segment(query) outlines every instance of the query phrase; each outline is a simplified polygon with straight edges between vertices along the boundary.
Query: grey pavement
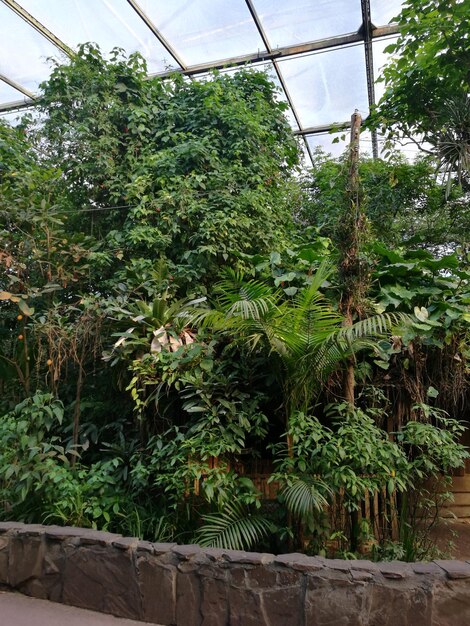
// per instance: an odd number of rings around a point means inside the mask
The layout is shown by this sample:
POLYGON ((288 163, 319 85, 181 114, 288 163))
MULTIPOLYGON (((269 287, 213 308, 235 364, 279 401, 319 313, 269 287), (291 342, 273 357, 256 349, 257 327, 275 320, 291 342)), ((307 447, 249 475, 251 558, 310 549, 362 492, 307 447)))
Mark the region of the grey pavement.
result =
POLYGON ((144 622, 118 618, 108 615, 51 602, 32 598, 19 594, 7 592, 0 592, 0 626, 143 626, 144 622))

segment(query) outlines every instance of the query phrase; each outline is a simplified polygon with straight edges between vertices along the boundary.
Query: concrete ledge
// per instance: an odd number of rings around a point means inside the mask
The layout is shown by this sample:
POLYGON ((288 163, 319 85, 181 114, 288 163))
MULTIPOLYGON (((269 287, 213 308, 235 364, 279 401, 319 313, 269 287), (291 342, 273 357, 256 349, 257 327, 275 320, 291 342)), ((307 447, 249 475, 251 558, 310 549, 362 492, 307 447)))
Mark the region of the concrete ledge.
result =
POLYGON ((85 529, 8 523, 0 523, 0 586, 35 597, 126 618, 170 626, 332 626, 467 626, 470 622, 470 563, 463 561, 436 561, 427 564, 377 563, 326 559, 299 554, 275 555, 215 549, 203 549, 198 546, 143 542, 133 538, 85 529))

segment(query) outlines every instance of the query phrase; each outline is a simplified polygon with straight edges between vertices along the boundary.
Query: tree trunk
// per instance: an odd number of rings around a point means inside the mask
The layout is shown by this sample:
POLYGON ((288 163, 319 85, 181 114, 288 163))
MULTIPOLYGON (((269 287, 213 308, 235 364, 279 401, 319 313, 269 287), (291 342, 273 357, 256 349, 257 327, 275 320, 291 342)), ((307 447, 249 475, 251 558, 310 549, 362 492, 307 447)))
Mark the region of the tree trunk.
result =
MULTIPOLYGON (((340 310, 344 317, 344 326, 352 326, 354 310, 357 297, 361 290, 358 284, 360 280, 358 269, 359 251, 359 236, 364 221, 361 213, 359 189, 359 142, 361 121, 361 117, 356 109, 351 118, 351 132, 349 166, 349 176, 347 192, 349 217, 350 230, 343 244, 342 258, 340 266, 343 279, 343 291, 340 303, 340 310)), ((346 368, 343 379, 343 396, 350 405, 354 407, 355 399, 355 365, 354 358, 350 357, 347 361, 346 368)))
POLYGON ((85 346, 84 344, 80 359, 78 363, 78 374, 76 386, 76 392, 73 419, 73 448, 74 452, 71 456, 71 465, 75 466, 76 457, 75 453, 79 442, 79 432, 81 408, 80 404, 81 400, 81 393, 83 385, 84 373, 83 363, 85 356, 85 346))

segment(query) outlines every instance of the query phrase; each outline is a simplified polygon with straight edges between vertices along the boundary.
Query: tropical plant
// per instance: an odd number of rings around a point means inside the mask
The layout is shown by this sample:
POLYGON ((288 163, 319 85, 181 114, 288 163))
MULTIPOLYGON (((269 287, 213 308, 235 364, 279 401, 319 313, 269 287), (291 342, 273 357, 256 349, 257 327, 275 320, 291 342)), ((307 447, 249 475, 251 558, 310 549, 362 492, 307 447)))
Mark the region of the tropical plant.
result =
POLYGON ((297 289, 294 296, 287 299, 282 289, 274 289, 267 283, 253 279, 246 280, 242 275, 226 271, 226 277, 217 285, 215 309, 202 311, 191 317, 196 322, 201 322, 249 346, 251 351, 264 350, 273 370, 278 375, 283 391, 283 403, 286 420, 297 411, 308 411, 314 402, 321 386, 334 369, 350 355, 358 350, 373 346, 376 338, 386 334, 394 321, 398 321, 400 317, 376 315, 358 322, 348 329, 342 325, 343 320, 320 291, 331 271, 327 263, 322 263, 316 272, 310 275, 308 285, 302 289, 297 289))
POLYGON ((66 467, 70 464, 65 450, 61 443, 57 427, 62 423, 64 413, 62 403, 48 393, 37 393, 19 404, 9 413, 0 418, 0 489, 2 505, 1 513, 2 517, 12 514, 19 519, 32 520, 36 514, 35 509, 41 510, 40 502, 47 487, 55 488, 57 474, 53 471, 55 466, 66 467))
POLYGON ((328 407, 326 418, 328 426, 323 425, 316 417, 300 413, 292 417, 288 436, 292 443, 291 450, 277 446, 277 469, 272 478, 282 484, 281 497, 292 516, 300 525, 296 541, 300 547, 311 544, 315 545, 317 550, 325 549, 325 542, 330 534, 341 530, 345 549, 355 551, 358 547, 360 529, 357 512, 367 494, 386 489, 391 494, 397 489, 402 491, 408 486, 408 467, 406 458, 397 445, 389 440, 384 430, 377 426, 376 422, 381 416, 377 413, 367 413, 346 403, 328 407), (326 510, 331 523, 337 504, 349 513, 350 522, 347 526, 326 528, 318 536, 318 529, 325 526, 323 519, 326 510))
POLYGON ((271 533, 274 531, 274 524, 260 514, 253 514, 246 507, 236 503, 227 503, 222 511, 202 516, 203 526, 196 531, 195 540, 200 546, 223 548, 237 550, 248 550, 252 549, 271 533))
POLYGON ((404 333, 390 344, 378 342, 374 364, 382 371, 372 376, 375 384, 383 389, 394 408, 394 429, 398 429, 413 413, 412 406, 421 403, 433 403, 453 415, 465 411, 468 395, 468 364, 470 330, 468 313, 469 293, 469 275, 465 262, 461 262, 457 254, 448 254, 437 258, 425 250, 390 250, 376 242, 374 249, 378 259, 374 273, 374 286, 378 309, 384 311, 400 311, 414 313, 412 320, 404 333), (388 378, 384 380, 383 373, 386 369, 388 378))
MULTIPOLYGON (((361 158, 359 164, 360 181, 363 192, 363 209, 369 221, 372 232, 372 239, 389 247, 423 247, 439 253, 450 248, 454 251, 460 246, 465 245, 470 229, 467 195, 455 186, 449 193, 441 179, 436 178, 434 165, 422 159, 410 163, 400 152, 394 152, 385 159, 361 158)), ((305 200, 297 213, 297 218, 305 226, 316 227, 323 236, 328 236, 338 243, 338 223, 344 203, 348 169, 344 158, 338 160, 329 158, 324 154, 317 154, 312 169, 304 177, 302 183, 305 193, 305 200)), ((363 254, 371 254, 366 247, 363 254)))
POLYGON ((302 476, 296 475, 285 475, 286 484, 282 493, 288 509, 294 517, 301 519, 307 526, 309 530, 312 530, 314 515, 322 510, 329 503, 324 495, 331 495, 331 491, 325 482, 313 476, 309 475, 302 476))
POLYGON ((418 146, 423 142, 431 145, 437 156, 449 173, 455 172, 460 180, 469 178, 469 143, 468 126, 469 112, 468 73, 469 55, 467 41, 469 26, 468 8, 465 0, 407 0, 403 5, 398 21, 400 33, 396 42, 388 46, 385 51, 394 55, 382 72, 386 89, 370 122, 392 138, 398 136, 414 138, 418 146))
MULTIPOLYGON (((329 532, 343 532, 343 549, 355 551, 364 532, 356 513, 367 494, 380 493, 397 494, 398 503, 394 512, 398 520, 404 557, 408 560, 421 559, 432 553, 431 529, 437 524, 440 505, 450 496, 443 487, 441 477, 461 466, 469 454, 459 442, 464 425, 427 406, 416 407, 412 418, 392 439, 380 425, 387 417, 382 409, 364 411, 347 403, 328 407, 326 415, 328 426, 324 425, 315 417, 299 413, 291 419, 290 434, 292 449, 288 450, 284 443, 277 446, 277 469, 271 480, 281 481, 281 497, 294 518, 300 522, 300 535, 296 538, 300 546, 311 541, 318 549, 325 548, 328 532, 322 531, 323 545, 318 544, 317 530, 324 526, 323 517, 336 500, 350 515, 350 523, 342 528, 330 527, 329 532)), ((335 512, 330 510, 330 521, 335 512)))
POLYGON ((443 411, 423 403, 413 407, 413 418, 396 435, 396 440, 407 456, 410 464, 410 476, 413 487, 402 494, 400 500, 400 540, 403 546, 405 560, 421 560, 430 558, 437 552, 430 531, 439 524, 439 517, 442 506, 452 500, 452 494, 450 490, 452 471, 462 467, 469 454, 465 446, 459 443, 465 428, 463 423, 451 418, 443 411))
POLYGON ((300 159, 297 145, 283 115, 286 105, 276 100, 275 88, 264 73, 243 70, 234 75, 214 74, 208 81, 190 81, 177 74, 168 80, 148 77, 144 59, 137 54, 125 58, 120 50, 114 50, 107 62, 96 45, 82 45, 68 65, 56 65, 38 103, 45 116, 38 133, 45 160, 64 170, 63 181, 65 196, 74 209, 76 225, 86 233, 92 233, 103 242, 102 253, 108 256, 107 276, 119 260, 128 262, 138 257, 165 258, 175 279, 186 287, 196 280, 206 282, 215 276, 220 265, 238 263, 237 254, 266 250, 292 229, 288 203, 291 173, 300 159))
MULTIPOLYGON (((399 492, 403 555, 425 554, 414 532, 420 522, 410 513, 433 499, 420 488, 418 503, 408 485, 461 464, 465 454, 455 443, 461 428, 432 412, 444 407, 453 415, 468 407, 468 276, 465 253, 466 195, 453 188, 445 205, 443 185, 430 179, 429 165, 363 160, 359 165, 363 190, 347 174, 344 162, 318 162, 305 192, 298 177, 299 150, 267 75, 249 71, 214 75, 199 83, 175 74, 167 80, 148 78, 143 59, 114 50, 107 61, 95 45, 85 44, 66 65, 56 65, 39 98, 40 114, 14 129, 0 123, 0 489, 2 517, 104 528, 160 540, 197 541, 225 547, 287 549, 325 550, 328 537, 349 555, 357 540, 370 535, 357 516, 365 489, 399 492), (251 471, 260 460, 265 468, 276 461, 274 480, 281 483, 277 505, 266 507, 251 471), (356 393, 338 405, 339 378, 345 362, 356 379, 356 393), (334 500, 346 509, 350 524, 328 526, 325 506, 334 500)), ((457 105, 446 110, 445 81, 439 79, 425 106, 441 106, 425 131, 434 132, 451 168, 461 168, 462 188, 466 187, 464 151, 455 160, 447 149, 468 120, 457 64, 450 79, 457 105)), ((423 3, 423 29, 429 28, 431 1, 423 3)), ((430 52, 424 39, 415 50, 430 52)), ((421 120, 406 118, 409 130, 421 120)), ((423 72, 433 69, 423 56, 423 72)))
POLYGON ((64 524, 101 528, 105 529, 122 510, 124 503, 124 492, 115 479, 119 459, 103 460, 88 467, 77 465, 73 468, 69 456, 78 455, 77 451, 61 445, 64 438, 61 429, 63 425, 64 407, 51 393, 37 393, 16 406, 13 411, 0 418, 0 497, 2 505, 0 515, 3 519, 11 517, 29 522, 60 522, 64 524))
MULTIPOLYGON (((177 328, 174 297, 205 294, 223 264, 246 265, 243 255, 281 244, 292 229, 288 200, 299 151, 283 114, 285 105, 276 101, 275 88, 264 73, 243 71, 235 76, 215 75, 203 83, 192 82, 175 75, 170 81, 147 80, 145 64, 137 54, 127 58, 115 50, 107 62, 95 45, 83 45, 68 65, 56 65, 39 101, 42 114, 14 129, 1 124, 1 149, 0 211, 6 226, 0 231, 0 262, 5 270, 0 279, 0 361, 2 397, 6 411, 37 388, 48 387, 60 396, 74 425, 73 441, 82 441, 83 425, 99 418, 95 433, 118 418, 117 403, 108 401, 110 384, 130 417, 125 391, 133 378, 126 369, 130 361, 150 346, 151 351, 164 344, 176 346, 182 332, 189 344, 190 332, 177 328), (100 362, 101 345, 109 347, 116 336, 111 362, 119 358, 119 366, 111 370, 100 362)), ((92 459, 98 445, 96 439, 87 454, 92 459)), ((202 355, 203 346, 194 346, 202 355)))

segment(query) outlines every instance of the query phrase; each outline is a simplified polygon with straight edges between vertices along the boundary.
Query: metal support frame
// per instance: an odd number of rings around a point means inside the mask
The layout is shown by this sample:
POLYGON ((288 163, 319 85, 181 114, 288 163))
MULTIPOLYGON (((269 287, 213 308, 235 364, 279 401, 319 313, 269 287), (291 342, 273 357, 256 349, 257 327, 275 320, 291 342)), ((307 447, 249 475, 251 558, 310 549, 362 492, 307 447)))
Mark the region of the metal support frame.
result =
MULTIPOLYGON (((367 83, 369 107, 370 111, 375 105, 375 90, 374 81, 375 83, 373 60, 373 48, 372 43, 374 28, 371 18, 370 0, 361 0, 361 6, 363 22, 360 31, 364 39, 364 47, 367 83)), ((372 152, 373 158, 378 158, 378 146, 377 133, 374 129, 372 132, 372 152)))
POLYGON ((158 40, 179 65, 184 73, 187 72, 187 66, 183 60, 147 15, 137 3, 135 0, 127 0, 128 3, 134 10, 152 32, 158 40))
POLYGON ((308 135, 323 134, 332 131, 337 131, 346 130, 350 128, 350 121, 346 121, 338 123, 321 125, 312 127, 308 127, 293 131, 295 135, 303 136, 308 135))
MULTIPOLYGON (((265 61, 273 61, 293 57, 311 52, 319 52, 338 47, 351 45, 357 43, 363 43, 364 39, 360 32, 352 33, 304 43, 297 45, 279 47, 269 52, 258 51, 258 52, 196 65, 190 65, 184 73, 190 76, 208 72, 214 69, 221 69, 246 65, 252 63, 259 63, 265 61)), ((375 39, 391 35, 398 34, 400 28, 396 25, 388 25, 373 30, 372 38, 375 39)), ((150 76, 157 76, 164 77, 172 74, 174 70, 151 74, 150 76)))
POLYGON ((34 94, 13 80, 8 77, 3 75, 4 74, 0 74, 0 80, 4 82, 13 88, 32 100, 36 100, 34 94))
MULTIPOLYGON (((372 40, 399 33, 398 25, 376 27, 371 23, 370 0, 361 0, 362 18, 362 25, 358 32, 341 35, 295 45, 272 48, 252 0, 244 0, 260 35, 266 50, 201 64, 188 66, 141 8, 136 0, 126 0, 158 40, 179 65, 180 69, 151 74, 149 76, 166 77, 177 71, 191 77, 209 72, 214 69, 222 69, 264 62, 272 62, 277 75, 295 119, 298 129, 293 131, 297 135, 303 137, 310 158, 312 158, 312 153, 306 137, 311 135, 349 128, 350 122, 303 128, 279 66, 278 61, 310 53, 320 53, 327 50, 360 43, 364 45, 366 66, 369 107, 375 104, 372 40)), ((74 53, 70 48, 14 0, 0 0, 55 46, 71 57, 74 53)), ((0 104, 0 113, 34 107, 34 94, 7 77, 0 74, 0 79, 24 94, 28 100, 0 104)), ((374 158, 378 155, 377 134, 372 132, 372 145, 374 158)))
POLYGON ((72 49, 63 42, 40 22, 30 14, 21 6, 13 0, 0 0, 2 2, 43 36, 51 43, 69 56, 73 56, 74 53, 72 49))
POLYGON ((21 100, 10 102, 0 107, 0 116, 7 113, 12 113, 18 111, 23 111, 34 108, 36 107, 35 101, 30 100, 26 98, 23 100, 21 100))
MULTIPOLYGON (((278 64, 273 57, 272 62, 278 78, 289 105, 291 109, 296 123, 300 130, 302 127, 302 123, 293 102, 283 76, 278 64)), ((256 10, 251 0, 245 0, 247 6, 254 22, 257 28, 266 50, 269 54, 273 54, 273 51, 266 33, 265 32, 256 10)), ((305 136, 302 135, 307 152, 313 165, 313 157, 310 146, 305 136)))

